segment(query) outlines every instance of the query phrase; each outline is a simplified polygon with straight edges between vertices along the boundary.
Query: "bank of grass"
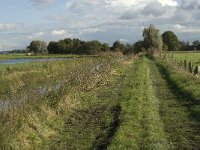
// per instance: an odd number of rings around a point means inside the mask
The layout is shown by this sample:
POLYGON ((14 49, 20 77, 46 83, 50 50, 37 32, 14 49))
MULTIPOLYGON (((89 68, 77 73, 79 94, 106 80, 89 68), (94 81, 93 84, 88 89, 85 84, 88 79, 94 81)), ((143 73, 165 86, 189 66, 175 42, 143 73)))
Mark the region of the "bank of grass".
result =
POLYGON ((5 101, 11 101, 11 105, 0 109, 0 149, 30 150, 41 149, 100 149, 107 146, 115 128, 120 111, 120 107, 118 103, 118 99, 120 88, 120 84, 116 83, 122 78, 125 70, 132 60, 127 58, 126 59, 121 55, 110 55, 96 58, 84 58, 76 60, 65 61, 53 63, 54 62, 42 63, 30 63, 23 69, 17 65, 15 65, 8 70, 3 69, 3 73, 1 73, 0 81, 5 82, 4 86, 1 84, 1 92, 5 95, 0 98, 5 101), (55 88, 53 87, 59 83, 60 88, 55 88))
POLYGON ((200 145, 199 146, 200 141, 199 118, 200 114, 199 113, 199 102, 197 102, 199 98, 198 93, 200 93, 198 88, 199 86, 199 80, 190 75, 183 73, 185 72, 180 72, 176 70, 170 65, 164 62, 156 60, 151 60, 149 64, 151 68, 151 79, 152 79, 156 95, 160 102, 159 106, 160 114, 164 124, 164 130, 167 136, 168 141, 171 143, 172 149, 199 149, 200 145))
MULTIPOLYGON (((17 59, 30 59, 45 58, 76 58, 87 57, 91 57, 93 56, 83 55, 74 55, 70 54, 72 55, 68 54, 54 54, 38 55, 33 55, 29 56, 25 53, 21 53, 23 54, 0 54, 0 61, 2 60, 17 59)), ((95 55, 94 57, 96 57, 95 55)))
POLYGON ((58 106, 62 104, 60 103, 72 104, 64 107, 69 108, 63 111, 66 113, 76 106, 76 101, 72 99, 65 101, 65 96, 69 93, 72 88, 78 85, 82 82, 83 77, 88 78, 91 74, 91 69, 95 67, 101 61, 90 58, 88 59, 76 60, 70 61, 43 63, 31 63, 24 65, 28 68, 21 70, 22 64, 18 65, 11 66, 10 70, 8 70, 1 75, 1 82, 5 82, 5 84, 1 84, 1 100, 5 102, 9 102, 9 105, 2 105, 0 114, 1 118, 0 125, 1 123, 0 136, 0 147, 3 149, 37 149, 46 145, 46 144, 52 135, 56 134, 56 129, 62 126, 62 116, 57 115, 63 110, 58 106), (59 89, 53 87, 59 85, 59 89))
POLYGON ((175 60, 182 61, 187 60, 187 62, 192 62, 193 64, 193 65, 197 66, 195 65, 200 65, 200 51, 197 51, 193 52, 169 52, 168 55, 170 58, 173 53, 173 59, 175 60))
POLYGON ((148 64, 148 60, 145 58, 141 58, 136 62, 135 62, 132 68, 126 73, 127 75, 124 82, 122 94, 120 98, 121 113, 120 118, 120 122, 119 127, 112 141, 108 148, 111 150, 116 149, 120 150, 129 149, 156 149, 154 150, 169 149, 169 144, 166 139, 165 134, 163 130, 163 124, 159 114, 159 103, 157 99, 154 94, 154 89, 153 91, 152 83, 149 76, 150 74, 150 70, 148 64))
MULTIPOLYGON (((173 87, 175 89, 181 93, 184 96, 188 98, 189 98, 189 104, 190 102, 193 109, 194 107, 195 111, 197 107, 198 109, 200 102, 200 87, 199 89, 200 82, 199 78, 195 76, 184 72, 183 70, 179 69, 178 69, 171 64, 166 62, 164 62, 157 60, 157 64, 162 72, 165 74, 166 78, 168 81, 173 87)), ((200 115, 196 115, 199 116, 200 116, 200 115)), ((196 119, 198 119, 200 120, 199 118, 196 119)))
MULTIPOLYGON (((195 122, 193 126, 194 126, 194 133, 193 137, 195 137, 194 140, 194 142, 200 143, 200 133, 199 129, 200 123, 199 125, 200 117, 200 87, 199 89, 200 82, 199 78, 196 77, 192 75, 186 73, 182 70, 177 69, 169 63, 160 61, 157 60, 157 64, 162 72, 166 75, 165 76, 166 79, 173 89, 177 91, 182 97, 181 101, 179 102, 181 103, 187 108, 188 116, 191 121, 195 122)), ((200 145, 197 144, 197 145, 199 149, 200 145)))

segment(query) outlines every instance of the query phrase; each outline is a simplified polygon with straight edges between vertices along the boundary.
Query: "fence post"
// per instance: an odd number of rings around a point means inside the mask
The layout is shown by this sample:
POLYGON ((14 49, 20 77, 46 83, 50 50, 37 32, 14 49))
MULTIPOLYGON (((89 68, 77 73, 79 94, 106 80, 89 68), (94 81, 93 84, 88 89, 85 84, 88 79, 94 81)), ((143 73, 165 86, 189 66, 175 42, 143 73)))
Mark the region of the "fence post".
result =
POLYGON ((200 66, 196 66, 195 70, 194 71, 194 75, 198 75, 200 72, 200 66))
POLYGON ((184 68, 187 69, 187 62, 188 61, 184 60, 184 68))
POLYGON ((183 63, 181 59, 180 64, 181 68, 182 67, 183 63))
POLYGON ((193 70, 192 69, 192 62, 189 62, 188 65, 188 70, 191 74, 193 70))

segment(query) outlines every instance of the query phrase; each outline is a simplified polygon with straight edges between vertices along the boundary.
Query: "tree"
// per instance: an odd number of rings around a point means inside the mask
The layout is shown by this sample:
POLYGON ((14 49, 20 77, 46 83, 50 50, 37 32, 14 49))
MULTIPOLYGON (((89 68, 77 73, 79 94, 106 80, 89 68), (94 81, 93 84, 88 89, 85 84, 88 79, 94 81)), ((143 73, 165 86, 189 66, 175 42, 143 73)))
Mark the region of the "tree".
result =
POLYGON ((163 43, 162 38, 159 32, 159 29, 156 29, 154 25, 151 24, 150 26, 144 29, 143 34, 144 40, 146 47, 148 50, 148 54, 152 56, 156 55, 161 53, 163 45, 163 43))
POLYGON ((101 47, 101 51, 109 51, 110 49, 109 44, 107 43, 103 43, 101 47))
POLYGON ((123 54, 130 54, 134 52, 134 46, 128 43, 124 46, 123 54))
POLYGON ((93 54, 91 55, 95 54, 98 54, 101 50, 102 46, 101 48, 101 43, 99 41, 93 40, 94 41, 90 41, 86 42, 86 49, 85 50, 86 54, 93 54))
POLYGON ((66 38, 68 39, 60 40, 57 42, 51 41, 48 46, 48 49, 49 53, 54 54, 87 54, 92 55, 97 54, 102 51, 109 51, 110 49, 109 45, 106 43, 102 43, 96 40, 90 41, 82 41, 78 39, 74 39, 66 38))
POLYGON ((193 40, 193 49, 196 50, 200 50, 200 41, 199 40, 195 40, 194 42, 193 40))
POLYGON ((66 50, 66 45, 64 40, 59 40, 57 43, 58 48, 57 46, 58 49, 57 50, 59 54, 65 54, 66 53, 65 48, 66 50))
POLYGON ((199 40, 195 40, 194 42, 193 40, 193 45, 195 46, 199 46, 200 45, 200 41, 199 40))
POLYGON ((65 49, 64 47, 64 52, 65 54, 69 54, 73 52, 73 40, 69 38, 65 38, 67 39, 64 39, 65 49))
POLYGON ((138 54, 138 53, 143 51, 144 48, 145 50, 145 45, 144 41, 138 40, 140 41, 137 41, 134 45, 134 52, 138 54))
POLYGON ((36 41, 32 41, 28 47, 27 47, 30 51, 31 52, 35 54, 47 54, 48 52, 47 48, 47 44, 43 41, 35 40, 36 41))
POLYGON ((114 42, 112 47, 112 51, 123 51, 125 47, 126 46, 122 43, 118 41, 117 41, 115 42, 114 42))
POLYGON ((187 51, 191 50, 191 47, 189 41, 185 42, 186 41, 181 41, 180 43, 179 41, 180 47, 179 51, 180 50, 183 51, 187 51))
POLYGON ((73 39, 73 49, 72 53, 74 54, 78 54, 78 51, 81 46, 81 40, 77 39, 73 39))
POLYGON ((176 51, 179 50, 180 46, 179 41, 177 36, 174 32, 170 31, 167 31, 162 34, 162 38, 165 45, 166 43, 168 50, 172 51, 176 51))
POLYGON ((58 54, 59 53, 58 50, 58 43, 53 41, 52 41, 49 43, 47 48, 49 53, 52 54, 58 54))

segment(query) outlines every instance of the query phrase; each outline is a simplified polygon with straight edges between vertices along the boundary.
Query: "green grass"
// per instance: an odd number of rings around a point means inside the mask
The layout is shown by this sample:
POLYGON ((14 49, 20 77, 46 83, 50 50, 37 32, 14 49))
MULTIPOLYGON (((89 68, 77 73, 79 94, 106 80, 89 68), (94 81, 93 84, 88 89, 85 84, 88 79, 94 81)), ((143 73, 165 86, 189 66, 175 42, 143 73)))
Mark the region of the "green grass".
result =
POLYGON ((185 53, 183 52, 178 53, 170 52, 168 55, 171 56, 172 53, 173 53, 173 59, 181 61, 181 60, 184 61, 182 60, 187 60, 189 63, 190 61, 194 64, 193 65, 197 66, 195 65, 200 65, 200 52, 196 53, 190 52, 185 53))
POLYGON ((152 60, 150 64, 151 70, 151 79, 152 79, 156 95, 159 100, 160 104, 160 114, 164 124, 164 129, 168 139, 171 143, 172 149, 197 149, 200 147, 199 142, 200 144, 199 125, 199 120, 198 116, 200 115, 198 111, 199 111, 199 104, 196 102, 199 98, 199 96, 194 96, 188 95, 189 93, 193 94, 197 92, 195 87, 199 86, 198 83, 198 79, 197 79, 190 75, 190 76, 180 72, 178 72, 171 66, 164 63, 160 61, 156 61, 152 60), (191 83, 193 79, 194 83, 191 83), (197 111, 194 113, 194 109, 197 111), (190 93, 189 91, 190 88, 190 93))
POLYGON ((6 65, 1 67, 1 72, 0 81, 5 84, 1 84, 1 99, 6 100, 11 99, 17 104, 11 107, 0 110, 0 149, 13 149, 17 150, 30 149, 30 150, 41 149, 96 149, 104 147, 108 144, 117 121, 120 110, 118 102, 118 95, 120 88, 118 82, 122 77, 123 72, 127 67, 127 63, 123 64, 128 60, 121 60, 121 58, 117 56, 103 56, 99 57, 90 57, 74 60, 54 62, 20 64, 12 65, 8 70, 6 65), (45 94, 39 95, 37 90, 40 86, 47 89, 45 94), (53 86, 61 82, 63 84, 60 89, 52 89, 53 86), (96 68, 99 64, 101 67, 96 68))
POLYGON ((77 55, 61 54, 56 54, 40 55, 35 55, 29 56, 26 54, 0 54, 0 60, 16 59, 28 59, 43 58, 71 58, 86 57, 90 57, 92 56, 82 55, 77 55))
POLYGON ((63 61, 30 63, 9 65, 0 65, 0 100, 5 101, 10 100, 15 103, 12 107, 8 107, 0 110, 0 149, 29 150, 40 150, 86 149, 108 149, 112 150, 119 149, 140 149, 145 150, 156 149, 160 150, 165 149, 186 149, 199 148, 200 139, 199 132, 199 115, 200 110, 199 101, 200 93, 199 88, 200 80, 191 75, 182 72, 166 62, 158 60, 150 60, 144 57, 139 58, 133 63, 132 57, 124 57, 120 54, 108 54, 96 57, 85 57, 77 59, 71 59, 63 61))
POLYGON ((162 70, 162 71, 165 75, 167 80, 168 80, 170 85, 175 89, 182 95, 186 98, 188 98, 188 102, 193 115, 194 115, 197 120, 200 120, 199 116, 200 116, 199 106, 200 102, 200 87, 199 89, 200 80, 194 76, 193 75, 184 73, 184 71, 175 69, 172 65, 166 62, 164 63, 158 62, 158 64, 162 70))
POLYGON ((124 82, 123 89, 120 99, 121 112, 118 130, 117 129, 116 133, 107 149, 140 149, 144 150, 153 149, 197 149, 200 147, 199 143, 200 139, 199 130, 199 93, 200 95, 199 86, 199 80, 191 75, 176 71, 171 65, 157 60, 147 60, 146 58, 142 58, 135 63, 132 69, 128 72, 124 82))
POLYGON ((87 59, 42 63, 34 63, 14 65, 8 70, 1 70, 0 82, 2 82, 0 90, 1 92, 1 100, 5 101, 10 100, 15 106, 1 109, 0 114, 1 118, 0 125, 0 147, 3 149, 43 149, 45 146, 50 145, 50 140, 63 126, 66 115, 78 106, 78 102, 73 96, 72 90, 77 92, 83 90, 85 84, 91 75, 91 71, 97 64, 101 63, 101 59, 87 58, 87 59), (62 83, 60 89, 54 89, 53 86, 62 83), (23 65, 26 66, 21 69, 23 65), (70 99, 66 98, 70 96, 70 99))
POLYGON ((120 125, 108 149, 112 150, 115 149, 157 149, 159 150, 168 148, 168 143, 166 139, 165 134, 163 130, 163 124, 159 114, 159 103, 157 99, 154 94, 152 83, 150 79, 150 71, 148 66, 148 62, 146 58, 142 58, 135 63, 133 68, 128 72, 123 87, 122 95, 120 99, 121 112, 120 121, 120 125))

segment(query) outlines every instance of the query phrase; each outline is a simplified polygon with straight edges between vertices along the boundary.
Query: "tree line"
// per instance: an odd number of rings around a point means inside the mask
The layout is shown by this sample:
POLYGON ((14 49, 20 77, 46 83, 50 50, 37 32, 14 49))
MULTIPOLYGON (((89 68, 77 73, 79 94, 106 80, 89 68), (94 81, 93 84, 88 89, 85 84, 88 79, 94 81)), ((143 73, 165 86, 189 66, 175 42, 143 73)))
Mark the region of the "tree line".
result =
POLYGON ((35 54, 48 54, 46 53, 53 54, 77 54, 82 55, 80 54, 89 55, 95 55, 101 53, 99 52, 114 51, 120 51, 125 54, 144 52, 147 52, 152 54, 163 50, 166 51, 179 51, 200 50, 200 41, 198 40, 194 41, 191 46, 189 42, 180 41, 175 33, 171 31, 166 31, 162 34, 160 34, 159 30, 155 26, 151 24, 143 30, 143 40, 140 40, 132 44, 127 43, 125 44, 119 41, 115 41, 111 47, 110 47, 108 43, 102 43, 96 40, 88 41, 84 41, 76 38, 74 39, 69 38, 58 40, 60 41, 52 41, 47 45, 44 41, 36 40, 32 41, 28 47, 27 48, 28 51, 35 54))
POLYGON ((33 53, 36 54, 48 54, 46 53, 53 54, 77 54, 82 55, 80 54, 89 55, 95 55, 101 53, 99 52, 114 51, 120 51, 124 53, 132 53, 133 51, 133 45, 129 44, 124 44, 119 41, 114 42, 112 46, 110 47, 108 43, 102 43, 96 40, 90 41, 83 41, 79 39, 75 39, 68 38, 61 40, 60 40, 56 42, 54 41, 49 42, 48 46, 44 41, 42 41, 36 40, 32 41, 28 47, 27 46, 28 51, 33 53))

